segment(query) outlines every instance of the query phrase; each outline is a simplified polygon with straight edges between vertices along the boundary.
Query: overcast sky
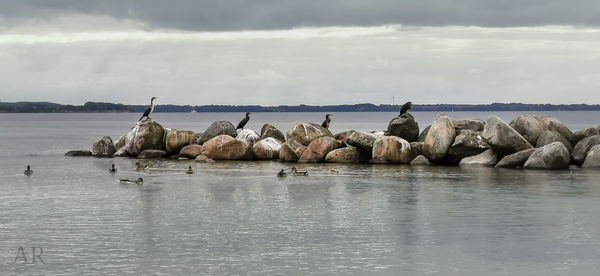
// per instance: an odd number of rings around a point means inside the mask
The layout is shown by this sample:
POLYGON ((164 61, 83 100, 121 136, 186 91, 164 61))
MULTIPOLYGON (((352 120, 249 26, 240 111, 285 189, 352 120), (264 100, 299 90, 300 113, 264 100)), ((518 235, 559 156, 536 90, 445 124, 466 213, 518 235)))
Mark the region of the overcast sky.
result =
POLYGON ((437 0, 425 1, 403 0, 231 0, 206 1, 190 0, 173 1, 151 0, 92 1, 68 0, 0 1, 0 101, 48 101, 73 104, 95 101, 146 104, 151 96, 159 96, 159 103, 202 105, 209 104, 256 104, 265 105, 391 103, 394 95, 397 104, 411 99, 414 103, 480 103, 503 102, 600 104, 600 3, 594 0, 437 0))

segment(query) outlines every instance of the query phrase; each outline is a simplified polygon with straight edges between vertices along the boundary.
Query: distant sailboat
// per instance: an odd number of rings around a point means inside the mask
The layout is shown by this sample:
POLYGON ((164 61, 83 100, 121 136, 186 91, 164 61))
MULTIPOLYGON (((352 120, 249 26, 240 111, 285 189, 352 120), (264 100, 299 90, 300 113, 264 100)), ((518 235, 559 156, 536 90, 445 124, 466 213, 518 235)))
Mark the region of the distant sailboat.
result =
POLYGON ((192 109, 190 113, 196 113, 198 112, 194 109, 192 109))

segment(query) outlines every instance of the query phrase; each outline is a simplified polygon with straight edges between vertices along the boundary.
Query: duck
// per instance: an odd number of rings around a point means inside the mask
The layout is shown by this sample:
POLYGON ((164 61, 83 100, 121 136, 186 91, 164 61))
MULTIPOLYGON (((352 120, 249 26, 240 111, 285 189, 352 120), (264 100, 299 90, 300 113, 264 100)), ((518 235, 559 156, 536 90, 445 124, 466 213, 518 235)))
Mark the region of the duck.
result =
POLYGON ((110 169, 109 167, 109 171, 110 173, 114 173, 118 170, 116 169, 114 164, 113 163, 110 169))
POLYGON ((194 174, 194 171, 191 166, 188 166, 188 168, 186 172, 186 174, 194 174))
POLYGON ((330 169, 329 172, 331 174, 339 174, 339 171, 338 171, 334 169, 330 169))
POLYGON ((308 172, 306 171, 297 171, 296 167, 292 167, 291 170, 292 174, 295 176, 308 176, 308 172))
POLYGON ((29 175, 33 174, 33 169, 32 171, 30 165, 27 165, 27 167, 25 171, 24 172, 25 175, 29 175))
POLYGON ((143 165, 139 162, 137 162, 135 163, 136 169, 137 170, 139 171, 146 170, 149 168, 147 165, 143 165))
POLYGON ((123 183, 135 183, 139 185, 142 185, 143 183, 143 179, 140 177, 136 179, 135 180, 123 178, 124 179, 120 179, 120 182, 123 183))
POLYGON ((283 170, 285 169, 281 169, 277 174, 278 177, 286 177, 287 175, 285 171, 283 170))

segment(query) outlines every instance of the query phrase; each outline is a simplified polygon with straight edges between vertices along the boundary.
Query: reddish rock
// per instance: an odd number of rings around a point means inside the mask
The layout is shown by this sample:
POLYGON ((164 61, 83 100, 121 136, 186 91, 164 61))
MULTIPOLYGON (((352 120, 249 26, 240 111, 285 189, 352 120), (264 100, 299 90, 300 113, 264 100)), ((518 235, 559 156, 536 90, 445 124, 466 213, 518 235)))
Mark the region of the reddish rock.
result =
POLYGON ((303 145, 307 146, 314 140, 321 137, 333 137, 333 134, 327 129, 317 124, 312 123, 300 122, 294 122, 286 132, 287 140, 294 140, 298 142, 303 145))
POLYGON ((360 157, 360 152, 357 148, 349 146, 349 147, 340 148, 330 151, 327 155, 325 159, 326 162, 333 163, 359 163, 360 157))
POLYGON ((275 159, 279 158, 279 152, 283 143, 272 137, 268 137, 261 140, 254 144, 252 148, 253 154, 256 159, 275 159))
POLYGON ((373 145, 372 157, 373 163, 402 163, 406 164, 410 163, 415 156, 412 150, 409 142, 399 137, 395 136, 383 136, 378 138, 377 138, 373 145))
POLYGON ((326 136, 324 137, 318 138, 312 141, 309 145, 303 152, 300 157, 298 161, 300 163, 315 163, 324 161, 326 156, 329 152, 342 146, 344 144, 332 137, 326 136))
POLYGON ((197 157, 198 155, 202 154, 202 147, 201 145, 193 144, 191 145, 190 145, 183 147, 179 153, 179 156, 187 157, 192 159, 197 157))
POLYGON ((219 135, 205 142, 202 147, 202 154, 212 159, 217 160, 245 160, 252 159, 252 150, 251 146, 247 143, 238 140, 231 136, 227 135, 219 135))

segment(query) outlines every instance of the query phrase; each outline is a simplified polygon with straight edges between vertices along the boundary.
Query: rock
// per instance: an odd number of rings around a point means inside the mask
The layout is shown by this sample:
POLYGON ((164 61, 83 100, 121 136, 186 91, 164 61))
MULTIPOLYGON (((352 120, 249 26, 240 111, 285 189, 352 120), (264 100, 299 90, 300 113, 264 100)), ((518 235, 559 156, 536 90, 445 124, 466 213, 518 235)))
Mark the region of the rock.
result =
POLYGON ((202 163, 212 163, 216 162, 214 160, 209 158, 206 156, 202 155, 198 155, 195 159, 195 162, 202 163))
POLYGON ((523 167, 528 158, 532 155, 535 150, 536 149, 528 149, 526 150, 520 151, 503 157, 495 166, 497 168, 510 168, 523 167))
POLYGON ((165 131, 163 127, 159 124, 151 119, 148 119, 141 122, 138 122, 130 131, 127 135, 124 148, 127 154, 134 156, 136 156, 144 150, 149 149, 164 149, 165 145, 165 131))
POLYGON ((122 146, 120 149, 115 152, 114 157, 129 157, 133 155, 128 154, 126 150, 125 146, 122 146))
POLYGON ((562 135, 569 141, 573 140, 572 139, 573 134, 569 128, 568 128, 557 119, 555 117, 551 116, 544 116, 540 118, 540 119, 544 126, 545 130, 553 131, 558 133, 562 135))
POLYGON ((555 142, 536 149, 533 152, 524 165, 524 168, 529 169, 564 169, 568 168, 570 160, 570 155, 566 147, 562 143, 558 142, 555 142))
POLYGON ((423 149, 423 153, 430 161, 434 162, 437 160, 442 160, 446 155, 448 151, 454 140, 456 133, 454 125, 452 121, 447 115, 443 114, 438 114, 434 120, 431 126, 425 139, 423 149))
POLYGON ((65 153, 65 156, 92 156, 92 152, 87 150, 72 150, 65 153))
POLYGON ((142 159, 160 158, 164 157, 167 153, 167 152, 163 150, 147 149, 138 154, 137 158, 142 159))
POLYGON ((236 139, 229 135, 219 135, 205 142, 202 146, 202 154, 212 159, 217 160, 247 160, 252 159, 252 150, 251 146, 247 143, 236 139))
POLYGON ((378 138, 384 136, 385 136, 385 131, 381 130, 377 130, 379 131, 371 131, 370 134, 371 134, 378 138))
POLYGON ((569 140, 560 134, 556 132, 552 131, 543 131, 539 136, 536 145, 537 148, 539 148, 552 143, 555 142, 559 142, 563 143, 570 153, 574 150, 569 140))
POLYGON ((426 157, 422 155, 419 155, 413 159, 410 163, 411 166, 427 166, 432 165, 432 163, 426 157))
POLYGON ((410 143, 411 149, 412 153, 413 151, 413 156, 421 155, 424 144, 423 142, 412 142, 410 143))
POLYGON ((363 151, 370 152, 372 152, 373 146, 374 143, 377 138, 375 135, 368 133, 357 131, 356 131, 352 133, 346 138, 346 143, 359 149, 363 151))
POLYGON ((188 145, 197 144, 199 144, 201 139, 203 135, 203 133, 193 133, 188 142, 188 145))
POLYGON ((480 166, 493 167, 497 162, 498 157, 496 153, 491 149, 489 149, 477 155, 473 156, 467 157, 461 160, 459 164, 461 166, 480 166))
POLYGON ((520 151, 533 148, 533 146, 515 130, 495 115, 489 116, 483 131, 482 136, 485 142, 489 144, 499 155, 508 155, 520 151))
POLYGON ((431 127, 431 126, 432 125, 428 126, 422 131, 417 140, 417 142, 424 142, 427 135, 431 127))
POLYGON ((572 143, 575 145, 580 141, 585 138, 597 135, 600 135, 600 125, 598 126, 597 126, 581 130, 578 131, 573 134, 572 139, 572 143))
POLYGON ((185 131, 171 130, 167 132, 165 140, 165 149, 168 154, 174 154, 179 152, 184 146, 189 145, 190 139, 195 134, 191 131, 185 131))
POLYGON ((413 116, 409 113, 405 113, 395 118, 389 122, 387 130, 385 134, 387 136, 396 136, 408 141, 408 142, 412 142, 416 141, 419 135, 419 127, 413 116))
POLYGON ((123 147, 125 144, 127 135, 126 137, 126 135, 122 135, 119 139, 115 144, 114 147, 117 151, 123 147))
POLYGON ((308 146, 302 153, 299 158, 298 163, 314 163, 323 162, 328 153, 333 150, 341 147, 343 144, 339 141, 332 137, 328 136, 324 136, 316 139, 311 142, 308 146))
POLYGON ((360 151, 354 147, 350 146, 348 147, 340 148, 330 151, 325 158, 325 161, 331 163, 359 163, 360 159, 360 151))
POLYGON ((197 144, 191 144, 193 145, 189 145, 185 146, 180 150, 179 155, 185 157, 187 157, 193 159, 202 154, 202 146, 197 144))
POLYGON ((407 164, 411 162, 414 156, 410 146, 409 142, 399 137, 395 136, 383 136, 376 139, 373 146, 372 159, 374 163, 400 163, 407 164))
POLYGON ((93 144, 92 153, 93 156, 100 157, 113 157, 116 150, 114 146, 114 144, 112 140, 109 136, 105 136, 93 144))
POLYGON ((466 119, 453 121, 454 127, 455 125, 456 132, 463 130, 479 131, 479 132, 483 131, 485 124, 486 123, 482 120, 477 118, 470 118, 466 119))
POLYGON ((286 136, 287 140, 294 140, 298 142, 303 145, 307 146, 314 140, 321 137, 333 137, 333 134, 328 130, 317 124, 312 123, 300 122, 294 122, 286 132, 286 136))
POLYGON ((283 143, 279 152, 279 160, 283 162, 294 162, 298 161, 299 157, 306 148, 306 146, 304 146, 298 142, 294 140, 288 140, 284 143, 283 143))
POLYGON ((257 133, 250 129, 243 129, 237 134, 236 138, 237 140, 251 144, 253 144, 259 141, 261 138, 257 133))
POLYGON ((212 123, 206 130, 200 139, 199 138, 198 144, 203 144, 207 141, 211 139, 220 135, 228 135, 232 137, 236 137, 237 133, 235 128, 230 122, 226 121, 219 121, 212 123))
POLYGON ((457 164, 464 158, 477 155, 482 153, 491 148, 483 139, 481 135, 482 133, 478 131, 468 130, 461 130, 455 138, 454 142, 450 147, 448 151, 446 161, 451 164, 457 164))
POLYGON ((349 130, 351 131, 347 131, 335 134, 334 137, 336 140, 346 142, 347 138, 353 133, 357 131, 354 130, 349 130))
POLYGON ((588 152, 584 161, 582 165, 582 168, 600 168, 600 145, 594 145, 588 152))
POLYGON ((261 135, 260 135, 263 139, 266 138, 271 137, 280 141, 281 142, 285 142, 286 140, 284 134, 279 130, 275 127, 269 124, 264 124, 262 128, 261 129, 261 135))
POLYGON ((272 137, 268 137, 261 140, 256 143, 252 146, 252 150, 255 158, 258 159, 275 159, 279 158, 279 152, 281 148, 282 142, 272 137))
POLYGON ((539 136, 545 129, 544 125, 539 117, 534 115, 520 115, 511 121, 508 125, 516 131, 532 145, 536 144, 539 136))
POLYGON ((575 146, 572 152, 572 157, 573 161, 577 164, 582 164, 584 161, 590 149, 594 146, 600 144, 600 135, 596 135, 588 137, 587 137, 580 140, 575 146))

